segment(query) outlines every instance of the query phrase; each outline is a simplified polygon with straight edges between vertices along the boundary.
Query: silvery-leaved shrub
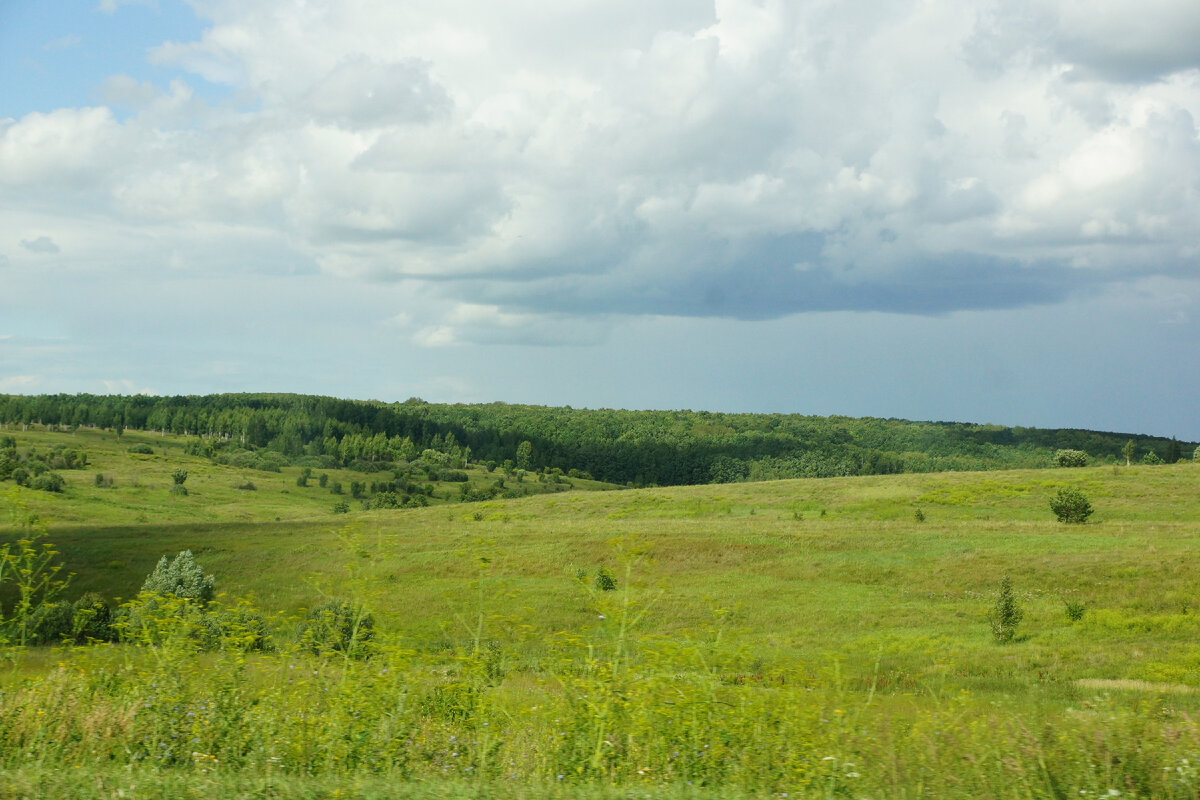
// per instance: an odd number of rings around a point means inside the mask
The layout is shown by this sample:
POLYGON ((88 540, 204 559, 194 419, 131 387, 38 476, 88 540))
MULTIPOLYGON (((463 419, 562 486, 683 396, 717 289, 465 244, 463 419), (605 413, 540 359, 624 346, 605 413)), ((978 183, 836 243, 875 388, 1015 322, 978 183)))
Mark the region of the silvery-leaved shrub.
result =
POLYGON ((180 552, 172 561, 165 554, 160 560, 141 588, 141 592, 175 596, 205 604, 211 601, 215 595, 215 578, 212 574, 205 575, 202 568, 197 564, 190 550, 180 552))

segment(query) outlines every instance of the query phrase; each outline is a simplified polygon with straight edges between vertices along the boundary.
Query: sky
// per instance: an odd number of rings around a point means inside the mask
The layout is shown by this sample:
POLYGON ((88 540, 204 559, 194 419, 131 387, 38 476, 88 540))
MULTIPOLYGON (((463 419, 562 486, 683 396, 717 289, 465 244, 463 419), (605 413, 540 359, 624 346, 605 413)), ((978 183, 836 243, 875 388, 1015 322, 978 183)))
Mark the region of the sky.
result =
POLYGON ((1200 439, 1200 4, 1186 0, 658 0, 508 0, 58 0, 0 0, 0 392, 202 393, 280 391, 373 399, 834 414, 1119 431, 1200 439))

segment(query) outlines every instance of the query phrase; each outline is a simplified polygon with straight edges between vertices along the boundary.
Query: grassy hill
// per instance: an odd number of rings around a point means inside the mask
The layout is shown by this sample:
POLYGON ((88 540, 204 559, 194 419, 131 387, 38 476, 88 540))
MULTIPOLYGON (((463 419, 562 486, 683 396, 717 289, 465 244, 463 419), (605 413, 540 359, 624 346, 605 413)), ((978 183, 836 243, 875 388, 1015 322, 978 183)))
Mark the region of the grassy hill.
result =
POLYGON ((254 656, 161 648, 149 662, 115 647, 23 655, 0 704, 0 759, 26 787, 100 797, 99 791, 27 766, 30 751, 83 762, 104 781, 146 742, 168 745, 184 730, 197 741, 166 770, 137 766, 147 786, 165 786, 184 772, 211 791, 233 793, 278 774, 274 797, 357 790, 364 796, 628 796, 834 796, 905 797, 1196 796, 1200 734, 1200 464, 887 475, 597 492, 592 482, 521 498, 333 514, 329 492, 294 485, 298 469, 252 474, 182 454, 183 440, 154 436, 154 456, 129 454, 129 441, 78 432, 95 460, 86 472, 64 470, 69 486, 61 495, 22 489, 16 498, 50 520, 48 535, 75 576, 71 590, 130 598, 159 557, 190 548, 227 598, 248 597, 272 616, 279 653, 254 656), (331 595, 364 603, 376 618, 378 653, 366 662, 306 655, 291 645, 296 618, 331 595), (158 695, 147 686, 172 674, 177 706, 204 716, 223 693, 240 699, 202 731, 164 709, 143 726, 120 710, 158 695), (1013 643, 994 642, 987 616, 1007 575, 1024 615, 1013 643), (1085 526, 1056 523, 1047 503, 1060 487, 1079 487, 1097 510, 1085 526), (70 703, 111 710, 108 749, 77 744, 85 720, 70 703), (35 743, 30 715, 57 702, 64 721, 35 743), (192 753, 219 754, 225 777, 204 774, 192 753), (169 495, 172 470, 188 469, 187 497, 169 495), (111 490, 93 486, 95 470, 116 476, 111 490), (615 591, 598 589, 601 569, 615 580, 615 591), (300 723, 305 712, 328 718, 315 728, 300 723), (248 476, 259 486, 253 493, 232 488, 248 476), (306 669, 303 692, 291 676, 306 669))

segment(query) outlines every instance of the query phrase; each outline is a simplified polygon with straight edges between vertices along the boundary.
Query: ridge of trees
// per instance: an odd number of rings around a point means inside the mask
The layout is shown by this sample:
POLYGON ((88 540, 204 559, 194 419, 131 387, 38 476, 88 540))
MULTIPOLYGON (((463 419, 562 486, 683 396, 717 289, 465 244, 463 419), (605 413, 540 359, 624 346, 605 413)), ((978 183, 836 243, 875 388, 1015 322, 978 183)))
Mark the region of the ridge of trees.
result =
POLYGON ((731 414, 703 411, 637 411, 505 404, 433 404, 416 398, 394 403, 291 394, 224 394, 168 397, 76 394, 0 396, 0 425, 11 427, 35 424, 66 429, 81 426, 115 430, 119 435, 127 429, 195 436, 194 452, 211 456, 243 450, 284 461, 313 461, 334 466, 413 461, 429 450, 449 455, 452 462, 519 462, 534 470, 558 468, 610 482, 638 485, 678 485, 758 479, 1053 466, 1057 450, 1079 450, 1098 460, 1124 461, 1123 450, 1131 440, 1139 452, 1171 461, 1196 444, 1164 438, 1073 429, 1045 429, 964 423, 788 414, 731 414))

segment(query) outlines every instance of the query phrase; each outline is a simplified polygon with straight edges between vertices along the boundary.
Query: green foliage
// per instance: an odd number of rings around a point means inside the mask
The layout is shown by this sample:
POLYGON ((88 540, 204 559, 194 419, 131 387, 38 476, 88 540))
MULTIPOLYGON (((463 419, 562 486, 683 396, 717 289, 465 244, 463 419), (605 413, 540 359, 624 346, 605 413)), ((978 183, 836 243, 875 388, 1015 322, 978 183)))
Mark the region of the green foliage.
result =
POLYGON ((296 480, 296 485, 299 487, 306 487, 313 471, 308 467, 304 467, 296 480))
POLYGON ((1163 459, 1154 451, 1149 451, 1142 457, 1142 463, 1146 465, 1160 465, 1164 463, 1163 459))
POLYGON ((11 642, 19 646, 29 644, 34 634, 35 613, 40 606, 55 604, 59 595, 67 588, 70 577, 60 578, 63 567, 57 560, 59 553, 53 545, 43 541, 46 534, 45 524, 31 512, 14 490, 8 495, 11 523, 18 533, 16 541, 0 544, 0 587, 7 583, 15 589, 16 599, 7 618, 0 614, 0 644, 11 642))
POLYGON ((95 473, 93 484, 96 488, 112 488, 114 484, 114 480, 111 476, 107 476, 103 473, 95 473))
POLYGON ((1136 446, 1134 440, 1128 440, 1123 447, 1121 453, 1126 460, 1127 466, 1131 464, 1134 455, 1136 451, 1136 446))
POLYGON ((80 644, 85 644, 90 641, 113 641, 117 636, 111 625, 113 620, 111 609, 101 596, 93 592, 88 592, 81 596, 72 606, 72 634, 75 641, 80 644))
POLYGON ((251 481, 246 481, 236 486, 237 490, 250 491, 257 491, 257 485, 251 481))
POLYGON ((188 478, 188 472, 181 468, 176 468, 171 474, 174 485, 178 486, 182 486, 188 478))
POLYGON ((1086 611, 1086 604, 1081 601, 1067 598, 1063 598, 1066 614, 1068 619, 1073 622, 1082 620, 1086 611))
POLYGON ((348 501, 343 500, 335 503, 332 508, 333 513, 338 514, 344 514, 349 512, 350 508, 348 501))
POLYGON ((172 485, 168 491, 169 495, 182 497, 189 495, 188 489, 182 484, 177 483, 172 485))
POLYGON ((926 516, 923 510, 918 506, 914 511, 913 517, 915 522, 922 523, 926 520, 926 516))
POLYGON ((320 488, 326 488, 328 481, 329 477, 327 473, 321 473, 318 478, 318 484, 320 488))
POLYGON ((70 603, 59 601, 57 602, 45 602, 38 604, 29 617, 27 624, 27 634, 26 643, 33 645, 56 644, 74 640, 73 619, 73 609, 70 603))
POLYGON ((1078 488, 1060 488, 1056 494, 1050 501, 1050 507, 1059 522, 1073 524, 1081 524, 1085 522, 1094 510, 1085 494, 1078 488))
POLYGON ((533 450, 532 443, 528 440, 524 440, 517 446, 515 463, 518 469, 527 470, 532 469, 532 460, 533 450))
POLYGON ((615 591, 617 587, 616 578, 610 569, 605 566, 600 566, 597 571, 593 582, 593 586, 597 591, 608 592, 615 591))
POLYGON ((336 653, 352 658, 363 658, 371 653, 375 626, 374 617, 363 604, 347 600, 329 600, 310 610, 301 622, 297 631, 297 641, 305 649, 317 655, 336 653))
POLYGON ((1055 464, 1059 467, 1083 467, 1087 466, 1089 459, 1088 454, 1082 450, 1064 449, 1060 449, 1055 452, 1054 458, 1055 464))
POLYGON ((43 472, 31 481, 30 486, 34 489, 48 492, 61 493, 65 487, 65 481, 60 475, 54 472, 43 472))
POLYGON ((331 494, 337 495, 341 495, 343 493, 343 489, 342 484, 338 481, 333 481, 331 485, 330 490, 331 494))
POLYGON ((210 574, 206 575, 196 562, 190 550, 183 550, 171 561, 166 555, 162 556, 152 573, 146 579, 141 589, 142 593, 174 596, 205 605, 215 597, 215 577, 210 574))
POLYGON ((1002 644, 1011 642, 1015 636, 1017 627, 1022 620, 1024 615, 1018 604, 1012 585, 1011 579, 1006 575, 1002 580, 1000 589, 996 601, 988 615, 993 637, 996 642, 1002 644))
POLYGON ((139 443, 132 445, 128 448, 128 452, 132 454, 153 455, 154 451, 153 448, 146 444, 142 443, 139 443))

